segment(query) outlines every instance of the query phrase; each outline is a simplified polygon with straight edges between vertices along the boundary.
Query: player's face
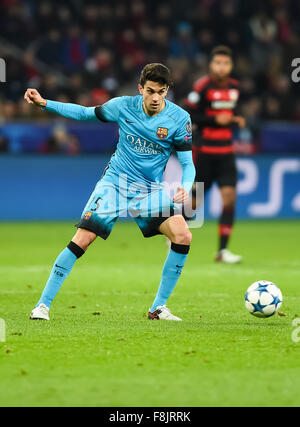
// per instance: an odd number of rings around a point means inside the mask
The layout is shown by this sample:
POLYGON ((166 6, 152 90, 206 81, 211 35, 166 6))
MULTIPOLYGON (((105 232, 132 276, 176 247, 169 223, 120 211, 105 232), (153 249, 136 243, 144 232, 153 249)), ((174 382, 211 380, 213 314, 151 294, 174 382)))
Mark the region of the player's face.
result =
POLYGON ((230 57, 226 55, 218 54, 219 55, 215 55, 210 63, 210 70, 214 77, 218 79, 223 79, 229 76, 232 70, 233 66, 232 61, 230 57))
POLYGON ((157 114, 164 108, 165 102, 164 100, 167 94, 168 90, 167 85, 162 85, 159 83, 150 81, 146 81, 144 87, 139 84, 139 89, 140 93, 143 97, 144 101, 144 108, 147 114, 152 115, 157 114))

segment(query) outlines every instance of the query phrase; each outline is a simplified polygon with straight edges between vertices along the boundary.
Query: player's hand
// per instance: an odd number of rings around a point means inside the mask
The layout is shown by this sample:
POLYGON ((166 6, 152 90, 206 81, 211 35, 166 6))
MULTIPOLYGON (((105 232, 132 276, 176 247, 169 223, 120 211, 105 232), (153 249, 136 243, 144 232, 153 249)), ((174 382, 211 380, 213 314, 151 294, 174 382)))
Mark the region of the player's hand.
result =
POLYGON ((226 126, 232 123, 232 115, 227 113, 222 113, 215 116, 216 125, 217 124, 221 126, 226 126))
POLYGON ((45 107, 47 103, 47 101, 43 98, 41 96, 37 90, 29 88, 30 89, 27 89, 25 93, 24 98, 29 104, 34 104, 41 107, 45 107))
POLYGON ((240 128, 245 128, 246 126, 246 121, 244 117, 240 116, 233 116, 232 118, 232 122, 237 124, 240 128))
POLYGON ((173 202, 176 203, 183 203, 187 201, 189 197, 189 193, 183 188, 178 186, 177 191, 173 198, 173 202))

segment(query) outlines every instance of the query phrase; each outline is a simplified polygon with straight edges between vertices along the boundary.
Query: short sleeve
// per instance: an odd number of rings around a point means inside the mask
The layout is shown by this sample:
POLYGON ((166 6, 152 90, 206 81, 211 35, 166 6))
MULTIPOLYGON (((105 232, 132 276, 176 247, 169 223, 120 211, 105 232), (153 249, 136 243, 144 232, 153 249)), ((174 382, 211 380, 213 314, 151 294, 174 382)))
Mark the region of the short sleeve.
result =
POLYGON ((180 122, 179 122, 177 131, 174 138, 174 147, 176 151, 188 151, 192 149, 192 125, 190 116, 186 113, 183 118, 181 118, 180 122))
POLYGON ((118 122, 119 118, 120 111, 123 99, 123 97, 117 97, 110 100, 104 104, 100 106, 95 107, 95 113, 99 120, 105 122, 118 122))

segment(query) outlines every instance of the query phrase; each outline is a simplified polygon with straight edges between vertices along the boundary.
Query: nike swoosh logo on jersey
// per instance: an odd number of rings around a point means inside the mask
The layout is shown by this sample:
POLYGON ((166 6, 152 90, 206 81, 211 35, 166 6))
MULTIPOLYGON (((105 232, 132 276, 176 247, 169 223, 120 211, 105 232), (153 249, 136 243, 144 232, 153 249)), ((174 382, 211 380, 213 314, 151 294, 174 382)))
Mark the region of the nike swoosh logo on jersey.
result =
POLYGON ((135 123, 131 121, 130 121, 126 119, 125 118, 125 122, 131 124, 135 123))

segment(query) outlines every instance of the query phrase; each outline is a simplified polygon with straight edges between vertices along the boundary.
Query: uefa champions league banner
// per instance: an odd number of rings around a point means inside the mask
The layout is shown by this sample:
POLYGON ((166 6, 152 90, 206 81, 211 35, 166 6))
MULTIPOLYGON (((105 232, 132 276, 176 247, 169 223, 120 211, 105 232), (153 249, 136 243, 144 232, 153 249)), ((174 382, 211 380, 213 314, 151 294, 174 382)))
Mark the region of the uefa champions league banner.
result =
MULTIPOLYGON (((237 218, 269 219, 281 217, 284 218, 300 218, 300 157, 290 157, 264 156, 241 157, 237 158, 238 175, 239 177, 237 189, 238 200, 237 201, 237 218)), ((205 197, 204 206, 204 220, 218 218, 221 212, 221 201, 219 191, 215 184, 205 197)), ((174 180, 178 180, 178 172, 181 167, 176 157, 172 157, 167 166, 165 173, 165 178, 167 182, 174 180)))
MULTIPOLYGON (((237 164, 239 172, 238 193, 238 215, 242 217, 261 218, 292 217, 300 218, 300 157, 296 158, 290 157, 282 158, 256 157, 252 159, 238 159, 237 164)), ((212 215, 214 213, 212 208, 212 215)))
MULTIPOLYGON (((77 220, 91 193, 110 159, 110 155, 78 156, 74 157, 60 156, 18 156, 0 155, 0 220, 4 221, 41 220, 77 220)), ((300 218, 300 157, 264 156, 238 157, 237 164, 239 173, 237 211, 237 217, 247 219, 300 218)), ((204 221, 217 218, 221 210, 221 203, 218 189, 215 185, 205 197, 204 208, 204 221)), ((172 157, 167 165, 165 176, 167 181, 180 181, 180 166, 176 158, 172 157)))

